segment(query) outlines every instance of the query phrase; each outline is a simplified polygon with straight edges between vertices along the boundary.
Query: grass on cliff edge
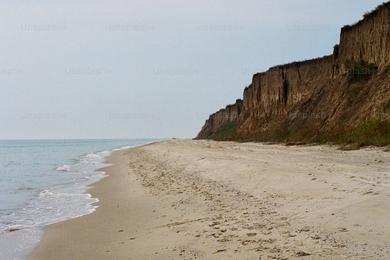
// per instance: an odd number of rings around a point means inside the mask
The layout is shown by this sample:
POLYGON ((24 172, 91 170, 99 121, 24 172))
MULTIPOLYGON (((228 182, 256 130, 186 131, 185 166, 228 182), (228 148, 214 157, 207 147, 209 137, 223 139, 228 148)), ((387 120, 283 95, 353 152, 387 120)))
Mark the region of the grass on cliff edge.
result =
POLYGON ((210 139, 213 139, 218 141, 231 140, 236 132, 237 126, 235 123, 228 123, 220 128, 214 133, 210 136, 210 139))
MULTIPOLYGON (((322 144, 330 143, 337 144, 355 144, 359 146, 367 146, 371 145, 378 146, 383 146, 390 145, 390 120, 385 118, 374 118, 362 122, 355 127, 351 128, 343 126, 329 132, 319 133, 315 130, 318 128, 308 125, 302 125, 298 128, 292 129, 288 129, 288 125, 281 126, 269 131, 255 134, 251 136, 241 137, 236 135, 237 125, 236 123, 229 123, 218 129, 217 131, 207 138, 219 141, 228 141, 232 140, 242 142, 271 142, 313 144, 313 143, 322 144)), ((390 101, 388 105, 390 106, 390 101)))
POLYGON ((390 121, 388 120, 384 121, 379 119, 372 119, 363 122, 353 129, 347 130, 342 134, 338 135, 338 137, 335 141, 339 143, 355 143, 361 146, 365 146, 372 145, 379 146, 390 145, 390 121))
POLYGON ((355 144, 358 146, 367 146, 371 145, 378 146, 383 146, 390 145, 390 120, 371 119, 362 122, 354 128, 341 127, 332 131, 321 134, 317 134, 313 135, 300 133, 300 130, 296 130, 289 133, 289 137, 286 139, 289 140, 291 136, 294 136, 293 141, 301 141, 307 143, 316 143, 323 144, 327 143, 342 144, 355 144), (300 136, 300 139, 295 137, 300 136))
POLYGON ((236 124, 232 123, 226 125, 217 130, 218 131, 208 138, 219 141, 224 141, 233 140, 243 142, 272 142, 312 144, 314 143, 321 144, 331 143, 336 144, 355 144, 359 146, 367 146, 371 145, 378 146, 383 146, 390 145, 390 120, 372 119, 360 123, 357 127, 351 128, 341 127, 330 132, 319 134, 308 126, 302 126, 298 129, 291 130, 281 127, 272 131, 259 133, 254 136, 245 138, 236 138, 235 134, 237 128, 236 124))

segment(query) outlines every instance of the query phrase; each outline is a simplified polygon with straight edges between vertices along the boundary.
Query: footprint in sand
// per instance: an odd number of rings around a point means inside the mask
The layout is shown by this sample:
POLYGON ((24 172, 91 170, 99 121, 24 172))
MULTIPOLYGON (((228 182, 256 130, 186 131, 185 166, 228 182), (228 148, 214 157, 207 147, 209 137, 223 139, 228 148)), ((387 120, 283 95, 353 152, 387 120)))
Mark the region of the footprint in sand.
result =
POLYGON ((337 230, 340 232, 348 232, 348 229, 344 227, 341 227, 337 230))
POLYGON ((310 231, 310 227, 306 226, 297 231, 300 233, 305 232, 309 232, 310 231))
POLYGON ((296 254, 297 258, 298 257, 310 256, 311 254, 304 251, 298 251, 296 254))

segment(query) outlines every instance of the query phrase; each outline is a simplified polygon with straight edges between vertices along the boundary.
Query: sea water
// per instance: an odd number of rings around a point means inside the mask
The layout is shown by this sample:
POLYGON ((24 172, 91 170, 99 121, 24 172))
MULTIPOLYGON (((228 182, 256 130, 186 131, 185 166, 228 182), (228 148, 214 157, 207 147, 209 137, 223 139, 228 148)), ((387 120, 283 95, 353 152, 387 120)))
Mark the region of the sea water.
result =
POLYGON ((0 142, 0 259, 24 259, 39 242, 42 234, 42 228, 48 225, 92 213, 98 206, 98 198, 94 198, 87 192, 88 186, 105 177, 104 172, 96 170, 105 166, 104 161, 113 149, 132 147, 152 142, 154 140, 5 140, 0 142))

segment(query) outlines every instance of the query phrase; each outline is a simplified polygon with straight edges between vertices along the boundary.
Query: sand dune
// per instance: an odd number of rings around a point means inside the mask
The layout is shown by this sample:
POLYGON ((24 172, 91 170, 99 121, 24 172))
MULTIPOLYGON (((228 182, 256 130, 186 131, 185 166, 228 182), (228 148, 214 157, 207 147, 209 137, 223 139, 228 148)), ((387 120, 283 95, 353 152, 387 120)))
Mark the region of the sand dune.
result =
POLYGON ((108 160, 114 165, 106 169, 110 176, 94 186, 91 193, 100 199, 99 207, 94 214, 50 226, 46 231, 42 242, 32 255, 31 259, 270 259, 386 259, 390 254, 390 162, 390 154, 374 147, 357 151, 340 151, 333 147, 319 146, 303 147, 275 145, 227 143, 207 141, 169 141, 114 153, 108 160))

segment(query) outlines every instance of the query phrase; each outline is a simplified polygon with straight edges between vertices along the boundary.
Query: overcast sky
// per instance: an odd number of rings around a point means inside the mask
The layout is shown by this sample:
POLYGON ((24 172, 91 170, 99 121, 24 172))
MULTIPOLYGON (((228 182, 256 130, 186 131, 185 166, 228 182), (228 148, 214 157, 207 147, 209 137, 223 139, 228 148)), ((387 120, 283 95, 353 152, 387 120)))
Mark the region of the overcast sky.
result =
POLYGON ((168 0, 0 0, 0 139, 31 138, 101 138, 194 137, 210 114, 241 97, 244 87, 249 84, 253 74, 274 65, 330 54, 339 37, 340 26, 358 21, 365 12, 376 7, 382 0, 201 0, 194 1, 168 0))

